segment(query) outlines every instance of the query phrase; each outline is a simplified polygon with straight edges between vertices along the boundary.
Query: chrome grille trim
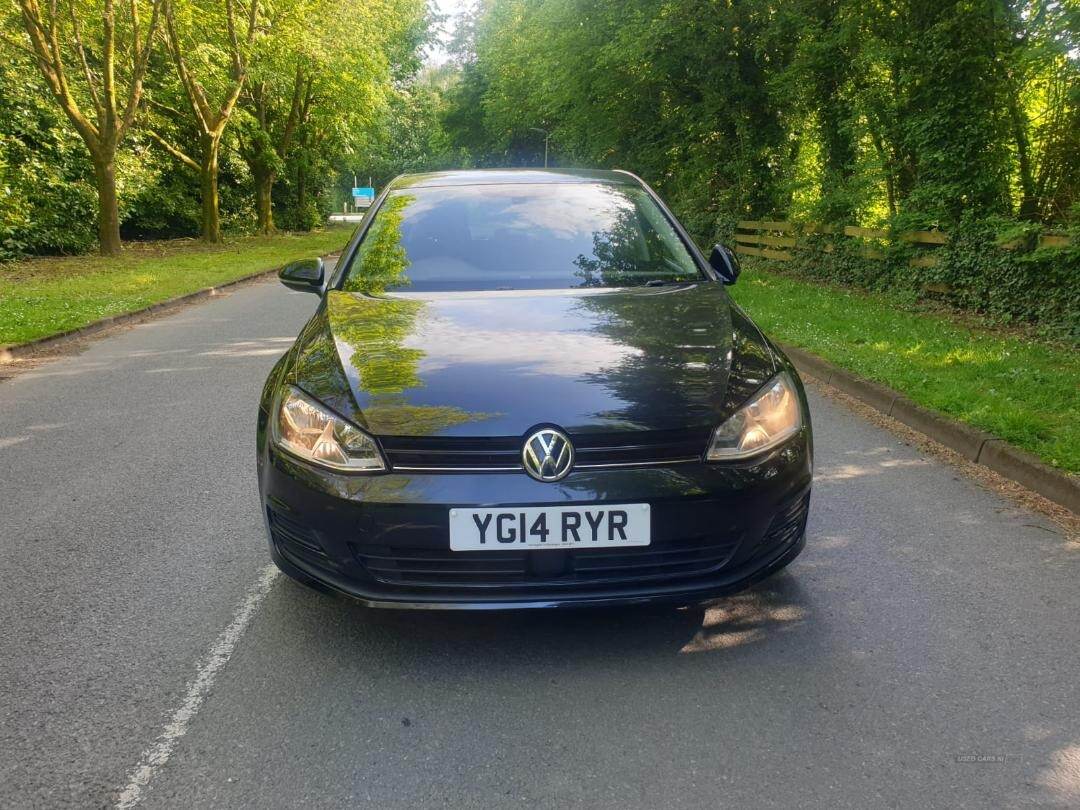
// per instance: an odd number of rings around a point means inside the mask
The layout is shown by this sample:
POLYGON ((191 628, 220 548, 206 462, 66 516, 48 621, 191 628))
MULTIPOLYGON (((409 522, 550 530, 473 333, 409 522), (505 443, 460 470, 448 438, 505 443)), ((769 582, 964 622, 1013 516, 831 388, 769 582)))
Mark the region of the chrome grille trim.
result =
MULTIPOLYGON (((701 457, 684 458, 652 461, 579 464, 575 464, 573 470, 592 469, 623 468, 643 468, 676 465, 701 462, 701 457)), ((400 465, 393 465, 390 471, 410 472, 524 472, 522 465, 497 467, 435 467, 427 466, 419 467, 400 465)))
MULTIPOLYGON (((379 441, 391 470, 410 473, 435 472, 524 472, 521 453, 525 437, 505 436, 479 437, 431 436, 380 436, 379 441)), ((575 448, 574 470, 638 468, 694 463, 702 460, 712 432, 712 428, 694 428, 568 434, 575 448)))

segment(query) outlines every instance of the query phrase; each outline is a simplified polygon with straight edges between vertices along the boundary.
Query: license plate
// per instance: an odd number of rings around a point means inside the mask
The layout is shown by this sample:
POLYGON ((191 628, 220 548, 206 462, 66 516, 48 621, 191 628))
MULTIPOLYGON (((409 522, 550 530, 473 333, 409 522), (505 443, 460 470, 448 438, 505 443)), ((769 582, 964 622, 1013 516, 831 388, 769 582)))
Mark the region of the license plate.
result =
POLYGON ((449 516, 450 548, 457 551, 515 549, 599 548, 649 545, 651 536, 650 508, 648 504, 610 504, 560 507, 503 507, 491 509, 451 508, 449 516))

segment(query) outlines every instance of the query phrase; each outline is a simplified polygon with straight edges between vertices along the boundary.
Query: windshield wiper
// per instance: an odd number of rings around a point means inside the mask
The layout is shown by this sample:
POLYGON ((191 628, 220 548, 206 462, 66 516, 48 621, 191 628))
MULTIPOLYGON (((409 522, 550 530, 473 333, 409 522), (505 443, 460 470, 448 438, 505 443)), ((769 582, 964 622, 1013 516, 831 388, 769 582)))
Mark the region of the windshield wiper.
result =
POLYGON ((694 279, 651 279, 642 286, 651 287, 655 287, 693 283, 694 279))

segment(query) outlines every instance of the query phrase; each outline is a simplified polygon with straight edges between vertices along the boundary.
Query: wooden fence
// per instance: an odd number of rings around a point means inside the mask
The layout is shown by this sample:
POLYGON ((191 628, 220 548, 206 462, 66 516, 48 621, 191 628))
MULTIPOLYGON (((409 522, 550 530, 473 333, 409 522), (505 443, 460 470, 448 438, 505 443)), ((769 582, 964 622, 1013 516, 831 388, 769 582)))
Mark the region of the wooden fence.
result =
MULTIPOLYGON (((948 233, 935 230, 917 230, 895 234, 888 230, 846 226, 829 226, 813 224, 800 224, 784 221, 768 221, 740 220, 737 224, 735 249, 737 253, 788 262, 794 258, 792 251, 800 248, 800 238, 810 234, 841 234, 861 241, 861 254, 868 259, 881 259, 886 257, 881 245, 884 241, 896 239, 913 244, 919 251, 910 261, 910 265, 916 267, 932 267, 939 262, 933 252, 949 241, 948 233)), ((1055 248, 1068 246, 1071 242, 1068 236, 1046 234, 1039 237, 1039 247, 1055 248)), ((1019 242, 1001 246, 1006 249, 1016 248, 1019 242)), ((830 253, 833 245, 825 245, 824 249, 830 253)))

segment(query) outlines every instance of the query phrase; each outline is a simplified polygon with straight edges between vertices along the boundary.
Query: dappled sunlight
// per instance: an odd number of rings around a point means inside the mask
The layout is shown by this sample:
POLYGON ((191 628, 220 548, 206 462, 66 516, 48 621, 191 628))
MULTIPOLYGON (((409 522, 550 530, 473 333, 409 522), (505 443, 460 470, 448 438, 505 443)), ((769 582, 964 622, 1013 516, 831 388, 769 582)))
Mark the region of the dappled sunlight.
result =
POLYGON ((927 467, 931 465, 930 461, 924 458, 898 458, 891 456, 892 450, 882 447, 863 452, 849 451, 843 455, 848 456, 857 455, 865 459, 858 463, 851 462, 836 464, 822 464, 815 470, 814 481, 818 484, 849 480, 866 476, 878 476, 892 471, 927 467))
POLYGON ((825 535, 823 536, 815 536, 810 539, 815 550, 833 550, 847 548, 852 543, 852 538, 844 535, 825 535))
POLYGON ((700 629, 695 634, 680 650, 681 655, 730 649, 761 641, 777 632, 785 632, 799 626, 806 617, 806 610, 801 606, 782 598, 780 592, 771 590, 761 591, 755 589, 731 597, 709 607, 705 612, 700 629))
POLYGON ((891 448, 884 446, 880 446, 864 450, 862 449, 851 449, 843 451, 843 455, 848 456, 856 455, 859 456, 877 456, 890 454, 893 452, 891 448))
POLYGON ((945 368, 954 366, 978 364, 985 365, 1002 361, 998 348, 979 350, 971 346, 962 346, 951 348, 946 351, 930 348, 921 341, 905 346, 899 346, 892 341, 878 340, 863 345, 880 354, 899 354, 908 358, 918 358, 921 365, 929 367, 945 368))
POLYGON ((205 330, 214 324, 230 324, 233 319, 226 317, 215 318, 206 316, 203 312, 197 315, 187 316, 171 315, 167 318, 163 318, 159 320, 150 320, 139 324, 137 328, 146 330, 167 329, 178 326, 190 326, 205 330))
POLYGON ((312 600, 311 592, 298 585, 275 590, 272 600, 289 631, 313 646, 309 654, 320 658, 324 646, 340 651, 342 645, 364 647, 364 657, 374 654, 386 667, 412 671, 416 657, 441 660, 445 669, 472 672, 474 656, 498 656, 504 675, 517 671, 535 673, 536 661, 548 662, 555 669, 579 667, 585 661, 609 662, 619 668, 668 661, 676 667, 698 660, 701 664, 708 658, 689 654, 716 652, 754 645, 764 653, 779 634, 802 628, 814 633, 808 595, 796 577, 780 574, 748 590, 701 605, 678 606, 654 605, 613 609, 467 612, 449 611, 381 611, 332 600, 312 600), (323 627, 321 633, 309 634, 306 627, 323 627))
POLYGON ((1073 743, 1063 747, 1052 754, 1050 763, 1039 770, 1035 782, 1049 794, 1048 798, 1060 805, 1074 807, 1080 805, 1080 743, 1073 743))
POLYGON ((851 464, 842 464, 830 471, 826 471, 819 469, 815 471, 814 478, 814 483, 825 483, 835 481, 847 480, 867 475, 876 474, 871 467, 851 464))
POLYGON ((142 373, 147 374, 174 373, 177 372, 186 372, 210 370, 212 366, 193 366, 189 367, 164 367, 142 370, 142 373))
POLYGON ((980 358, 974 350, 970 348, 956 348, 951 350, 942 356, 940 363, 943 366, 980 362, 980 358))
POLYGON ((112 364, 107 362, 81 362, 77 367, 68 366, 64 367, 44 367, 39 370, 30 370, 20 374, 20 379, 41 379, 53 377, 73 377, 106 370, 111 368, 112 364))
POLYGON ((239 348, 203 352, 199 354, 203 356, 253 357, 254 356, 270 356, 280 354, 280 350, 275 348, 249 348, 245 349, 239 348))
POLYGON ((130 358, 135 358, 152 357, 164 355, 179 354, 191 352, 189 348, 177 348, 175 349, 153 350, 139 350, 126 353, 122 356, 130 358))
POLYGON ((1068 513, 1080 455, 1080 2, 609 2, 561 0, 199 0, 17 0, 5 8, 0 86, 0 537, 6 574, 0 603, 3 752, 0 807, 671 808, 1080 808, 1080 537, 1068 513))
POLYGON ((881 462, 878 466, 885 468, 901 468, 924 467, 929 466, 930 462, 926 459, 916 458, 918 459, 893 459, 881 462))
POLYGON ((255 340, 237 341, 225 344, 221 344, 214 348, 197 353, 201 356, 226 357, 238 357, 236 358, 280 355, 290 345, 296 340, 291 337, 275 337, 255 340))

